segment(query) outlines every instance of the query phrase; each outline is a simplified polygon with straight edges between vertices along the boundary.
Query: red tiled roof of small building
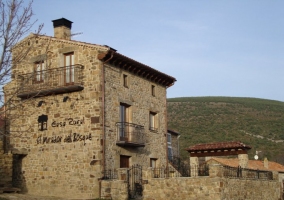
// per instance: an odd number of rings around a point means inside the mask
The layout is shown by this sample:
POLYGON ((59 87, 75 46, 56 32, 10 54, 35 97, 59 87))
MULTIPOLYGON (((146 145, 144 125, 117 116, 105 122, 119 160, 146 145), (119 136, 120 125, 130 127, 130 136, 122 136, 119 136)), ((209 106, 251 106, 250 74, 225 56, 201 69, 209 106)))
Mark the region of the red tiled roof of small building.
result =
POLYGON ((191 151, 208 150, 215 150, 230 149, 234 149, 238 148, 243 149, 251 149, 251 147, 242 143, 237 141, 232 141, 234 142, 220 142, 214 143, 198 144, 193 146, 186 149, 187 151, 191 151))
MULTIPOLYGON (((264 167, 264 161, 258 160, 248 160, 248 167, 246 168, 250 169, 268 171, 273 171, 284 172, 284 166, 278 163, 272 161, 268 161, 268 168, 264 167)), ((232 159, 224 158, 212 157, 211 159, 206 162, 210 162, 210 160, 214 160, 219 163, 223 165, 226 165, 232 167, 238 167, 239 165, 239 160, 236 158, 232 159)))

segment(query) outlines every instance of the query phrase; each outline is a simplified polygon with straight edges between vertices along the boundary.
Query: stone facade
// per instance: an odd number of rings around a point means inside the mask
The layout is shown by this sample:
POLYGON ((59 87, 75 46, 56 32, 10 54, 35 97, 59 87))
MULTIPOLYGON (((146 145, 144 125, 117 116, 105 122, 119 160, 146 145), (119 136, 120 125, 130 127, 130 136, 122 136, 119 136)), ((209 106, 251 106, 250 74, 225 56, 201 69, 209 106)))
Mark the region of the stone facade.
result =
MULTIPOLYGON (((137 164, 149 167, 151 157, 160 165, 166 165, 166 88, 175 81, 175 79, 130 59, 126 60, 132 63, 132 68, 137 65, 134 71, 120 67, 101 58, 109 52, 121 56, 109 47, 85 43, 71 40, 31 34, 17 45, 13 51, 14 58, 24 51, 29 50, 24 60, 12 66, 12 81, 5 86, 6 99, 9 99, 7 115, 10 125, 10 151, 16 155, 15 159, 13 179, 16 186, 31 194, 39 195, 81 199, 91 199, 100 197, 100 180, 104 175, 104 170, 121 168, 121 155, 129 158, 128 165, 137 164), (143 129, 143 136, 145 140, 138 145, 127 140, 118 145, 118 131, 117 122, 120 122, 120 108, 121 104, 129 106, 129 118, 127 122, 134 124, 133 127, 143 129), (149 130, 149 113, 155 114, 155 130, 149 130), (77 66, 73 68, 67 68, 67 61, 77 66), (125 76, 127 75, 128 87, 124 86, 125 76), (168 78, 165 85, 163 76, 168 78), (159 78, 149 79, 154 76, 159 78), (146 73, 137 74, 142 71, 146 73)), ((56 34, 61 35, 57 32, 61 30, 56 28, 56 34)))
POLYGON ((10 153, 6 153, 4 152, 3 137, 0 137, 0 173, 0 187, 7 187, 12 185, 12 173, 13 155, 10 153))
POLYGON ((166 134, 167 130, 166 117, 166 89, 162 86, 149 81, 124 70, 118 69, 110 65, 105 65, 104 69, 105 77, 105 130, 106 136, 105 143, 106 141, 105 150, 106 166, 110 169, 115 168, 115 169, 120 167, 120 155, 129 156, 129 165, 138 164, 146 167, 150 167, 150 158, 157 160, 157 166, 166 166, 166 134), (121 121, 119 114, 120 104, 125 104, 129 106, 129 123, 144 126, 145 147, 139 147, 135 148, 131 147, 120 147, 113 142, 117 140, 118 131, 116 123, 121 121), (150 130, 149 123, 149 116, 150 112, 155 112, 156 130, 150 130), (128 79, 128 87, 123 86, 123 76, 126 75, 128 79), (151 86, 155 85, 155 97, 151 93, 151 86))

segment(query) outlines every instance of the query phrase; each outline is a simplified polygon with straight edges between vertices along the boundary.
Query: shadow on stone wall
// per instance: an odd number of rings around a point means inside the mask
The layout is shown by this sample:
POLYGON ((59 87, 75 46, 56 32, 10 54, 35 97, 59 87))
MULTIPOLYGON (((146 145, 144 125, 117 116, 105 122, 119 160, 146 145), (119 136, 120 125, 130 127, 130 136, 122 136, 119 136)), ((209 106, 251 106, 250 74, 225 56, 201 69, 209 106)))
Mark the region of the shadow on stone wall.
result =
POLYGON ((21 193, 27 193, 28 191, 26 186, 26 182, 24 174, 25 174, 25 171, 22 170, 22 164, 23 160, 26 155, 17 154, 13 154, 13 168, 12 179, 12 183, 13 187, 19 188, 21 189, 21 193))

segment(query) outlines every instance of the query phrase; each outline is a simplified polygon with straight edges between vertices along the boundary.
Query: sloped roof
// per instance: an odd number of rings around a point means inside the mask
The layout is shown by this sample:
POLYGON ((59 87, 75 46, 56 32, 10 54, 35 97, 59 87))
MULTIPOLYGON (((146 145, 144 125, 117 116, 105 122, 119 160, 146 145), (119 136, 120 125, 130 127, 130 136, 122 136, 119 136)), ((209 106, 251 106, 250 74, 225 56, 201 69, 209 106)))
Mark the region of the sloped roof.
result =
POLYGON ((208 150, 217 150, 230 149, 234 149, 238 148, 243 149, 252 149, 249 146, 242 143, 238 141, 235 141, 231 142, 222 142, 212 143, 198 144, 193 146, 186 149, 187 151, 191 151, 208 150))
POLYGON ((232 141, 234 142, 222 142, 212 143, 198 144, 193 146, 186 149, 185 150, 189 152, 191 157, 197 157, 216 156, 226 156, 230 155, 247 154, 247 151, 252 148, 240 142, 232 141))
MULTIPOLYGON (((264 165, 264 161, 258 160, 248 160, 248 167, 246 168, 250 169, 268 171, 273 171, 284 172, 284 166, 278 163, 272 161, 268 161, 268 168, 265 168, 264 165)), ((238 167, 239 165, 239 159, 235 158, 233 159, 223 158, 213 157, 206 162, 208 162, 213 160, 223 165, 226 165, 232 167, 238 167)))
POLYGON ((181 134, 176 131, 168 129, 168 133, 175 135, 179 135, 181 134))
POLYGON ((117 51, 111 48, 107 53, 102 53, 98 56, 98 60, 99 59, 105 63, 108 63, 117 67, 128 71, 139 76, 149 80, 151 81, 162 85, 168 87, 172 86, 176 80, 175 78, 159 71, 146 65, 136 61, 128 57, 116 52, 117 51))

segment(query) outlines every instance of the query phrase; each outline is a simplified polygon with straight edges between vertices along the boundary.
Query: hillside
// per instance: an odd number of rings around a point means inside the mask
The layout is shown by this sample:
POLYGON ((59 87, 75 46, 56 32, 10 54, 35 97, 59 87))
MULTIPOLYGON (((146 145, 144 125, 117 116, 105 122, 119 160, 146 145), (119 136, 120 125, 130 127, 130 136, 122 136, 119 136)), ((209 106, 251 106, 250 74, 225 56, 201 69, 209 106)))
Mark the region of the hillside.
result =
POLYGON ((276 161, 284 164, 284 102, 270 100, 251 98, 219 97, 186 97, 182 98, 174 98, 168 99, 168 128, 177 131, 181 133, 180 142, 180 153, 183 158, 188 157, 188 153, 184 149, 194 144, 203 143, 225 141, 240 141, 252 147, 249 153, 249 159, 253 159, 256 151, 262 151, 259 155, 262 160, 265 156, 270 160, 276 161))

